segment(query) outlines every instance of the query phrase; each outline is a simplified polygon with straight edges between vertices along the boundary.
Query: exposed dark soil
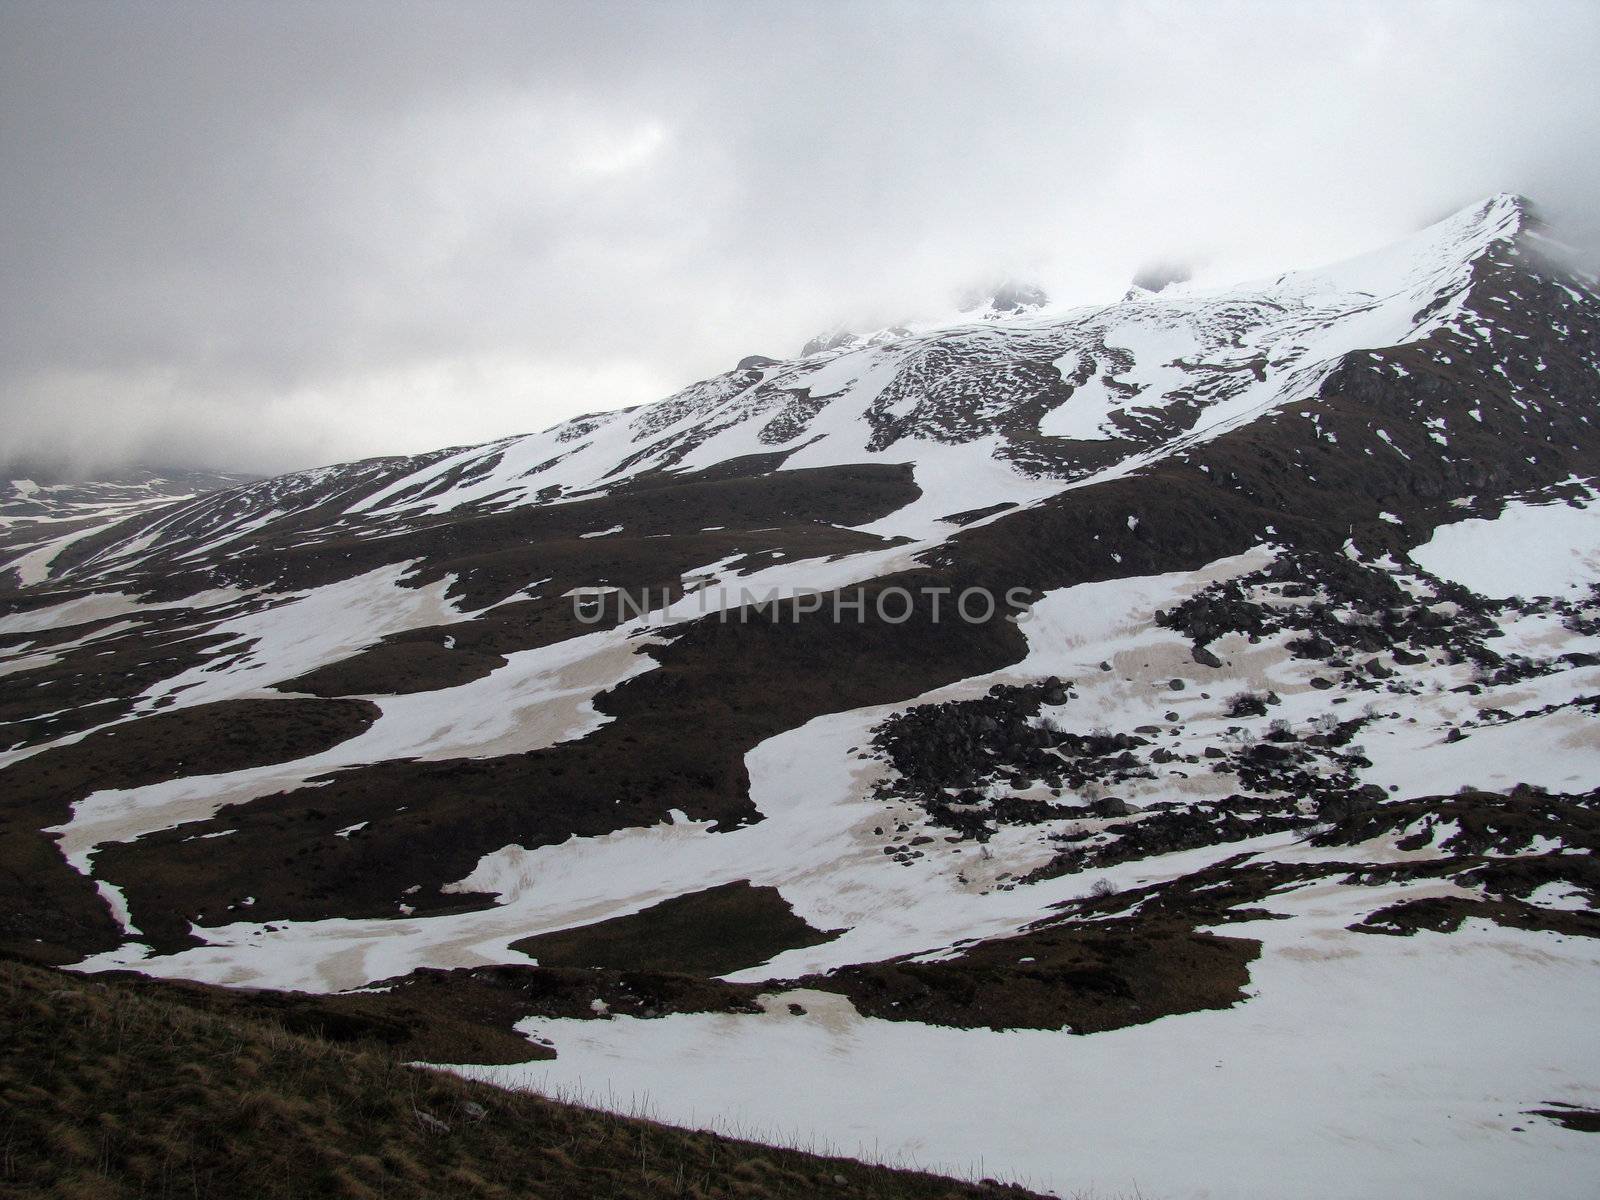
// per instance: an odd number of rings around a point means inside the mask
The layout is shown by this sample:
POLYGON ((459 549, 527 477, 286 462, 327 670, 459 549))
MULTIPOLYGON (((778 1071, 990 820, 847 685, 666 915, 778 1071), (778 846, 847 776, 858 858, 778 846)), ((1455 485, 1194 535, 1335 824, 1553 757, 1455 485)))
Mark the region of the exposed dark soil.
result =
POLYGON ((841 969, 811 985, 846 994, 863 1014, 885 1019, 918 1021, 962 1028, 1066 1028, 1086 1034, 1140 1024, 1166 1015, 1230 1006, 1244 999, 1250 964, 1260 952, 1259 941, 1213 935, 1160 922, 1123 922, 1050 926, 1010 938, 982 942, 949 959, 921 963, 907 960, 841 969))
POLYGON ((139 787, 186 774, 219 774, 287 761, 321 752, 365 731, 379 715, 378 706, 363 700, 285 699, 231 700, 160 712, 93 733, 71 745, 43 751, 0 771, 0 786, 9 802, 33 805, 55 803, 64 818, 69 804, 96 790, 139 787))
POLYGON ((99 789, 138 787, 186 774, 213 774, 290 760, 324 750, 366 730, 378 714, 377 706, 361 700, 282 699, 230 701, 162 712, 89 734, 73 745, 43 751, 0 771, 0 948, 46 961, 70 961, 78 952, 115 945, 121 935, 92 884, 63 860, 53 838, 40 830, 64 823, 74 802, 99 789))
POLYGON ((1512 900, 1484 901, 1463 897, 1429 897, 1389 906, 1374 912, 1353 928, 1359 931, 1407 936, 1423 930, 1441 933, 1455 933, 1466 919, 1486 920, 1507 927, 1600 938, 1600 912, 1555 910, 1512 900))
POLYGON ((387 996, 422 1013, 471 1011, 473 1018, 507 1031, 527 1017, 591 1019, 619 1016, 650 1019, 677 1013, 760 1013, 756 997, 771 986, 728 983, 701 975, 645 969, 594 967, 543 967, 504 965, 445 971, 425 968, 383 983, 387 996))
POLYGON ((837 935, 815 929, 795 915, 776 888, 751 886, 748 881, 739 881, 669 899, 630 915, 512 942, 511 948, 536 958, 541 965, 642 970, 716 976, 761 964, 786 950, 820 944, 837 935))
POLYGON ((397 636, 358 654, 274 686, 280 691, 326 697, 372 695, 399 695, 464 685, 491 673, 506 662, 504 656, 445 646, 443 638, 449 634, 439 630, 423 630, 397 636))
POLYGON ((1555 1102, 1551 1102, 1550 1106, 1542 1109, 1528 1110, 1527 1115, 1543 1117, 1568 1129, 1581 1132, 1600 1133, 1600 1110, 1555 1102))

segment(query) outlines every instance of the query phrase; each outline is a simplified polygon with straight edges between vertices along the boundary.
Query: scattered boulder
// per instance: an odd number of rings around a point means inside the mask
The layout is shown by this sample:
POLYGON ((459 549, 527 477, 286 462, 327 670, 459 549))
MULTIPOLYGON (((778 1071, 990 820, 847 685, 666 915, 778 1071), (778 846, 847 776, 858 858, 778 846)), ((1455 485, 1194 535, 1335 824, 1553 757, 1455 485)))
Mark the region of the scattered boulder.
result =
POLYGON ((413 1115, 418 1125, 427 1132, 440 1135, 447 1135, 451 1133, 451 1126, 444 1121, 424 1111, 413 1108, 413 1115))

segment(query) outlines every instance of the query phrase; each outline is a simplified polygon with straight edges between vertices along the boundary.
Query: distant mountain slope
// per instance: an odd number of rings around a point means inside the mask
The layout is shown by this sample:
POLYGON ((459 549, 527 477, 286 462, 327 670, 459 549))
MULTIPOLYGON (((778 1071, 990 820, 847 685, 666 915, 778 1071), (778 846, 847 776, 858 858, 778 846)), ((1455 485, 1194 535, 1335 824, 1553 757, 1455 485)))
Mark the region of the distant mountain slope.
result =
POLYGON ((1575 1125, 1527 1115, 1600 1105, 1596 917, 1600 787, 1600 299, 1518 197, 1496 196, 1372 256, 1216 292, 1173 286, 1094 309, 1029 308, 950 326, 885 330, 781 363, 757 358, 654 404, 483 446, 303 471, 139 513, 67 537, 0 599, 0 944, 39 960, 239 985, 337 991, 380 985, 426 1014, 463 1012, 560 1052, 513 1075, 540 1086, 648 1090, 672 1119, 798 1130, 941 1163, 986 1159, 1051 1187, 1271 1196, 1328 1195, 1322 1164, 1338 1154, 1353 1194, 1584 1195, 1600 1149, 1575 1125), (1303 1082, 1339 1061, 1324 1091, 1303 1082))
POLYGON ((107 472, 91 480, 63 478, 35 464, 13 463, 0 480, 0 574, 15 572, 18 582, 31 585, 47 577, 53 555, 86 532, 156 507, 249 482, 251 476, 189 469, 156 470, 136 468, 107 472))

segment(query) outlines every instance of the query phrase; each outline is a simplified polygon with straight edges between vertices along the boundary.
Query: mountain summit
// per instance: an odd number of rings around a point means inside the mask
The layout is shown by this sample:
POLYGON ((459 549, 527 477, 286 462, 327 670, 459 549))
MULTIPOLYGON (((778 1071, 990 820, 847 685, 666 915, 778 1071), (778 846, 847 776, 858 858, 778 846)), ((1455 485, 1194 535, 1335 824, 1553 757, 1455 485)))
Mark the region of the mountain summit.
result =
MULTIPOLYGON (((157 528, 124 531, 139 560, 189 537, 257 539, 277 526, 298 528, 310 499, 324 516, 329 502, 352 523, 434 517, 465 507, 500 511, 594 496, 655 475, 679 476, 772 455, 769 469, 782 472, 852 463, 909 467, 923 496, 888 523, 901 533, 940 534, 942 518, 982 503, 1031 501, 1116 470, 1154 463, 1316 396, 1361 351, 1389 350, 1493 328, 1480 323, 1496 311, 1491 276, 1538 270, 1537 247, 1524 232, 1526 201, 1504 194, 1466 209, 1383 251, 1336 265, 1226 289, 1140 296, 1121 304, 945 326, 866 339, 839 331, 790 363, 756 359, 643 408, 573 418, 542 433, 408 459, 388 459, 298 473, 225 493, 163 519, 157 528)), ((100 567, 129 557, 126 545, 111 545, 94 556, 100 567)))

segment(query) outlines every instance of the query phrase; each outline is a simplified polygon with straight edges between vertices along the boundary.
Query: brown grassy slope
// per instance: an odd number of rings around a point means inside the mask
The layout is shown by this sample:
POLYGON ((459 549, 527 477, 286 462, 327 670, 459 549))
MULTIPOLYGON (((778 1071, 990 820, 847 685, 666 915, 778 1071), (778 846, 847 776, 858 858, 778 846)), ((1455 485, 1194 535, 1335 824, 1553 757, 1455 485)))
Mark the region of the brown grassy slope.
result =
POLYGON ((0 961, 0 1196, 11 1197, 496 1197, 1024 1197, 1026 1193, 803 1154, 617 1117, 406 1066, 379 1048, 342 1046, 289 1032, 271 1022, 195 1010, 148 990, 0 961))

